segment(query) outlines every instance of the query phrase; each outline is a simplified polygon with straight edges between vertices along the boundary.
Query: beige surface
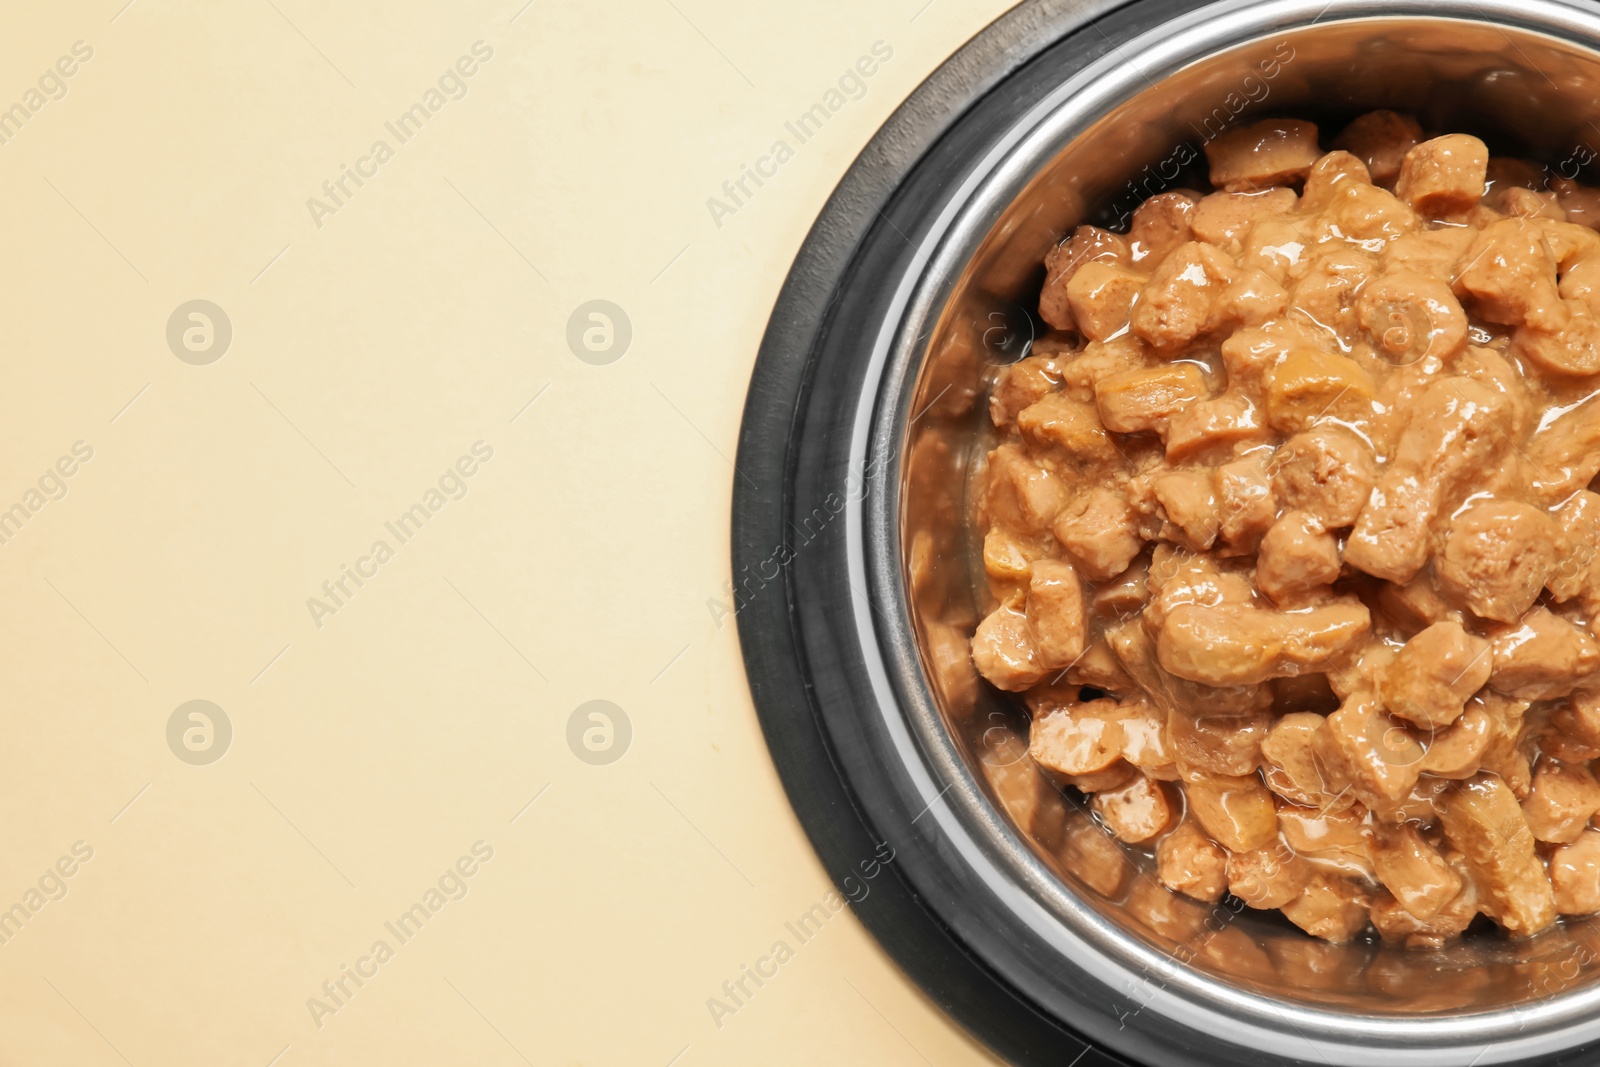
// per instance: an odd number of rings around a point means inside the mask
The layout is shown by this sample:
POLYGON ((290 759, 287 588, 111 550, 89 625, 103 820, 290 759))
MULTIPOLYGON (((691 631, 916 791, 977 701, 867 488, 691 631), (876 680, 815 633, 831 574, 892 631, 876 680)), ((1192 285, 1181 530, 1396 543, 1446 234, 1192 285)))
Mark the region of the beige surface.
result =
POLYGON ((866 139, 918 80, 1005 6, 1002 0, 780 5, 694 0, 521 4, 235 0, 212 4, 109 0, 29 7, 0 38, 0 108, 17 100, 80 39, 94 53, 0 150, 5 388, 0 393, 0 509, 12 506, 79 440, 94 452, 0 549, 7 644, 0 906, 41 904, 0 948, 0 1062, 7 1064, 669 1064, 973 1063, 987 1058, 904 981, 847 912, 836 916, 719 1029, 705 1004, 829 889, 782 795, 745 691, 735 634, 706 609, 725 579, 731 455, 753 352, 788 264, 830 188, 866 139), (879 40, 894 56, 719 229, 705 203, 879 40), (597 296, 622 305, 634 326, 631 350, 609 367, 581 363, 564 342, 568 314, 597 296), (635 735, 621 762, 591 767, 567 748, 567 716, 593 698, 625 708, 635 735), (167 317, 192 298, 220 304, 235 334, 221 361, 190 366, 167 349, 167 317), (219 762, 190 766, 167 747, 168 716, 193 698, 224 708, 235 734, 219 762), (480 39, 494 54, 408 144, 384 130, 480 39), (479 440, 494 454, 406 545, 384 530, 479 440), (481 840, 494 852, 407 944, 385 929, 481 840), (306 602, 382 537, 395 554, 318 628, 306 602), (382 137, 394 154, 318 228, 306 201, 382 137), (318 1026, 306 1001, 383 939, 394 955, 318 1026))

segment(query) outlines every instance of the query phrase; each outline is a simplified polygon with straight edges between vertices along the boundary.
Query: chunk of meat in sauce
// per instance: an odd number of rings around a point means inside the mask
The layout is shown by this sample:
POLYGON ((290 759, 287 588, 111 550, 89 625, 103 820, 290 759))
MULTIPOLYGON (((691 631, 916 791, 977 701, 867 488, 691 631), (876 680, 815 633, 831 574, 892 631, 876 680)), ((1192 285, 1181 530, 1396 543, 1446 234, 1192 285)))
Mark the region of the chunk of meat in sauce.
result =
POLYGON ((1471 208, 1484 194, 1488 162, 1488 148, 1478 138, 1462 134, 1449 134, 1418 143, 1405 153, 1395 185, 1396 195, 1424 215, 1441 215, 1471 208))
POLYGON ((1442 824, 1448 839, 1460 852, 1492 902, 1500 924, 1515 935, 1531 935, 1549 927, 1557 917, 1550 880, 1535 848, 1535 839, 1511 789, 1495 775, 1480 774, 1469 780, 1455 784, 1446 795, 1441 810, 1442 824))
POLYGON ((972 646, 972 659, 980 674, 999 689, 1010 691, 1025 690, 1038 683, 1049 671, 1041 663, 1031 627, 1020 602, 1012 601, 1001 605, 980 622, 974 635, 972 646))
POLYGON ((1266 373, 1264 402, 1269 425, 1282 433, 1295 433, 1308 429, 1321 419, 1348 421, 1361 418, 1370 408, 1375 389, 1370 375, 1351 358, 1313 348, 1298 348, 1291 351, 1283 361, 1266 373))
POLYGON ((1583 764, 1568 764, 1549 759, 1542 759, 1534 772, 1530 792, 1522 802, 1522 808, 1531 832, 1536 839, 1543 842, 1566 844, 1576 840, 1596 813, 1600 811, 1600 786, 1587 766, 1583 764))
POLYGON ((1332 658, 1354 647, 1370 628, 1370 611, 1358 600, 1347 596, 1293 613, 1230 605, 1210 609, 1186 605, 1171 611, 1161 629, 1157 649, 1163 666, 1175 676, 1214 686, 1253 684, 1324 668, 1332 658))
POLYGON ((1229 854, 1227 862, 1229 892, 1249 906, 1258 909, 1278 909, 1298 897, 1316 876, 1314 868, 1279 840, 1264 847, 1247 852, 1229 854))
POLYGON ((1292 180, 1304 178, 1321 154, 1317 143, 1318 131, 1313 123, 1291 119, 1267 119, 1229 131, 1207 142, 1205 149, 1210 167, 1210 178, 1214 186, 1231 191, 1283 185, 1292 180))
POLYGON ((1305 511, 1289 511, 1279 518, 1262 540, 1257 559, 1256 581, 1259 588, 1282 607, 1288 607, 1292 602, 1310 591, 1328 586, 1338 578, 1341 566, 1337 538, 1305 511))
POLYGON ((1032 634, 1035 662, 1046 670, 1066 667, 1076 661, 1084 652, 1088 635, 1088 621, 1081 580, 1072 564, 1058 560, 1041 560, 1032 564, 1025 611, 1032 634))
POLYGON ((1354 802, 1354 798, 1329 788, 1316 761, 1314 739, 1324 723, 1324 716, 1311 712, 1295 712, 1283 716, 1273 725, 1261 742, 1260 751, 1264 779, 1269 789, 1294 804, 1310 808, 1343 808, 1354 802))
POLYGON ((1413 826, 1408 824, 1397 828, 1379 828, 1372 839, 1371 850, 1374 870, 1385 887, 1412 916, 1424 922, 1432 919, 1459 894, 1464 882, 1435 847, 1413 826))
POLYGON ((1547 512, 1517 501, 1493 500, 1469 508, 1452 519, 1435 565, 1440 590, 1483 618, 1511 623, 1517 621, 1533 606, 1555 566, 1556 526, 1547 512))
POLYGON ((1370 172, 1372 182, 1391 187, 1399 175, 1405 155, 1422 140, 1422 129, 1415 119, 1387 110, 1379 110, 1357 117, 1332 141, 1333 147, 1347 150, 1362 160, 1370 172))
POLYGON ((1067 489, 1057 474, 1031 457, 1018 445, 1006 443, 991 451, 988 457, 987 488, 984 505, 990 523, 1032 533, 1045 532, 1063 505, 1067 489))
POLYGON ((1093 261, 1082 264, 1072 275, 1066 286, 1068 305, 1079 332, 1091 341, 1104 341, 1126 328, 1132 305, 1146 282, 1146 276, 1112 262, 1093 261))
POLYGON ((1557 603, 1577 599, 1592 616, 1592 606, 1600 602, 1600 495, 1586 490, 1574 494, 1555 511, 1554 516, 1558 531, 1555 547, 1556 561, 1546 581, 1546 586, 1557 603))
POLYGON ((1352 880, 1316 875, 1298 897, 1281 906, 1284 916, 1309 934, 1337 944, 1351 940, 1367 926, 1370 894, 1352 880))
POLYGON ((1220 899, 1227 888, 1227 852, 1207 836, 1197 823, 1187 819, 1159 842, 1156 851, 1157 878, 1168 888, 1202 902, 1211 903, 1220 899))
POLYGON ((1111 832, 1119 839, 1131 844, 1142 844, 1155 838, 1166 831, 1174 816, 1174 810, 1163 787, 1142 774, 1136 774, 1126 785, 1094 793, 1092 808, 1111 832))
POLYGON ((1132 261, 1126 238, 1097 227, 1081 226, 1065 241, 1052 250, 1045 258, 1046 276, 1040 300, 1040 314, 1047 324, 1059 330, 1073 330, 1077 327, 1071 311, 1068 288, 1073 276, 1087 263, 1127 264, 1132 261))
POLYGON ((1103 581, 1122 573, 1144 547, 1138 535, 1137 520, 1125 494, 1097 487, 1070 501, 1057 518, 1052 528, 1054 535, 1090 580, 1103 581))
POLYGON ((1017 425, 1024 439, 1036 449, 1043 450, 1053 447, 1076 468, 1091 472, 1120 466, 1121 453, 1100 422, 1095 407, 1059 393, 1050 393, 1023 409, 1016 416, 1017 425))
POLYGON ((1347 783, 1353 795, 1370 809, 1392 807, 1403 801, 1416 785, 1421 774, 1424 748, 1401 723, 1386 714, 1377 701, 1363 693, 1347 699, 1338 711, 1328 716, 1313 742, 1317 761, 1326 782, 1347 783))
POLYGON ((1063 704, 1035 717, 1030 734, 1029 753, 1039 766, 1061 774, 1082 775, 1106 771, 1121 760, 1124 738, 1115 700, 1099 700, 1081 704, 1063 704))
POLYGON ((1198 367, 1188 362, 1123 372, 1110 376, 1098 383, 1096 393, 1099 415, 1105 427, 1118 433, 1129 434, 1152 432, 1164 433, 1173 414, 1209 393, 1204 376, 1198 367))
POLYGON ((1366 504, 1377 481, 1377 470, 1372 446, 1344 428, 1324 424, 1292 437, 1278 450, 1270 464, 1274 489, 1285 507, 1307 513, 1329 530, 1353 525, 1366 504))
POLYGON ((1572 842, 1554 850, 1549 857, 1549 868, 1557 911, 1564 915, 1588 915, 1600 911, 1600 832, 1589 830, 1583 832, 1572 842))
POLYGON ((1277 837, 1278 831, 1276 810, 1270 793, 1254 775, 1232 779, 1220 778, 1185 783, 1190 812, 1208 834, 1231 852, 1245 852, 1264 847, 1277 837))
POLYGON ((1494 664, 1489 683, 1490 687, 1509 697, 1531 700, 1553 699, 1569 695, 1590 675, 1600 668, 1600 647, 1590 635, 1544 607, 1535 607, 1518 624, 1502 628, 1491 640, 1494 664))
POLYGON ((1495 425, 1508 409, 1505 399, 1476 380, 1446 376, 1428 385, 1417 399, 1388 468, 1382 473, 1346 544, 1345 560, 1355 567, 1380 578, 1400 583, 1408 581, 1426 563, 1436 522, 1448 499, 1506 448, 1506 436, 1495 425))
POLYGON ((1455 722, 1462 714, 1466 701, 1488 681, 1493 665, 1489 642, 1466 632, 1458 622, 1442 621, 1427 628, 1410 639, 1379 677, 1379 692, 1383 703, 1391 713, 1422 727, 1445 727, 1455 722))

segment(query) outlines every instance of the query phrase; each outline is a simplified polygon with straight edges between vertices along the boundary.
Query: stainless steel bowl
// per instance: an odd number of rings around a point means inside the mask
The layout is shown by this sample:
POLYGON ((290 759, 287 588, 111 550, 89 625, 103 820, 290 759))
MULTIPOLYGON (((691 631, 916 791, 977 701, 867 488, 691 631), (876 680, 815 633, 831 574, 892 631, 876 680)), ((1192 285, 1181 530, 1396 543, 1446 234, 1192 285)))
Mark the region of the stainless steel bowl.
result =
POLYGON ((1098 978, 1132 1027, 1178 1024, 1278 1058, 1335 1064, 1484 1065, 1542 1057, 1600 1040, 1600 924, 1574 922, 1527 942, 1476 936, 1435 954, 1370 943, 1338 946, 1312 941, 1273 915, 1205 906, 1170 895, 1141 870, 1112 880, 1096 869, 1087 816, 1071 798, 1039 785, 1019 760, 1026 724, 973 674, 964 645, 978 619, 967 507, 970 460, 985 445, 982 391, 996 366, 1016 357, 1030 335, 1045 252, 1079 223, 1122 214, 1176 173, 1175 149, 1260 114, 1336 119, 1383 106, 1418 114, 1432 130, 1479 133, 1498 151, 1571 167, 1594 159, 1600 138, 1600 11, 1543 0, 1382 4, 1352 0, 1224 2, 1172 18, 1068 75, 1019 115, 950 188, 911 256, 919 266, 901 276, 880 330, 863 352, 869 368, 852 424, 852 470, 897 470, 886 493, 869 493, 845 508, 855 615, 874 645, 863 653, 882 665, 880 710, 903 735, 904 759, 925 769, 926 817, 1048 948, 1098 978))

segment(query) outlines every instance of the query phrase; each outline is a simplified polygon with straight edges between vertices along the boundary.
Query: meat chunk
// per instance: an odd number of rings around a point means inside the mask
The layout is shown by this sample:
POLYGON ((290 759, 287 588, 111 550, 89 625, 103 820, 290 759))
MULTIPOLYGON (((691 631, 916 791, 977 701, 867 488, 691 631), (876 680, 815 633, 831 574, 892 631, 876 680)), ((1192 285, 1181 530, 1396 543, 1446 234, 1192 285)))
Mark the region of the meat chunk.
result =
POLYGON ((1355 598, 1339 598, 1303 611, 1289 613, 1232 605, 1208 609, 1195 605, 1180 606, 1167 615, 1158 640, 1158 653, 1163 667, 1176 676, 1214 686, 1251 684, 1325 668, 1334 657, 1355 647, 1371 627, 1369 610, 1355 598))
POLYGON ((1559 328, 1564 312, 1557 284, 1557 263, 1540 227, 1527 219, 1512 218, 1493 223, 1481 231, 1466 254, 1466 264, 1457 281, 1458 290, 1473 297, 1476 315, 1491 322, 1516 326, 1531 322, 1540 329, 1559 328))
POLYGON ((1347 699, 1338 711, 1328 717, 1314 740, 1314 751, 1325 781, 1332 783, 1347 783, 1353 795, 1370 809, 1392 809, 1406 800, 1421 775, 1424 748, 1400 723, 1386 714, 1376 700, 1365 694, 1357 694, 1347 699))
POLYGON ((1077 327, 1071 311, 1068 288, 1073 277, 1085 264, 1093 262, 1127 264, 1131 259, 1126 240, 1121 236, 1094 226, 1080 226, 1069 239, 1056 247, 1045 259, 1047 273, 1040 299, 1040 314, 1047 324, 1059 330, 1072 330, 1077 327))
POLYGON ((1376 484, 1376 463, 1371 446, 1346 429, 1332 425, 1322 425, 1290 438, 1275 455, 1271 464, 1273 487, 1283 506, 1307 513, 1327 529, 1347 527, 1355 523, 1376 484))
POLYGON ((1574 742, 1594 748, 1600 748, 1600 694, 1592 690, 1580 690, 1574 693, 1551 712, 1550 721, 1551 727, 1574 742))
POLYGON ((1343 807, 1311 809, 1289 805, 1279 806, 1279 824, 1284 842, 1326 873, 1368 879, 1375 878, 1370 859, 1370 839, 1372 831, 1367 825, 1368 817, 1366 810, 1358 804, 1351 803, 1343 807))
POLYGON ((1133 266, 1140 269, 1148 269, 1148 265, 1160 262, 1174 249, 1191 239, 1191 225, 1198 195, 1184 190, 1175 190, 1157 194, 1143 201, 1133 213, 1128 239, 1133 266))
POLYGON ((1553 699, 1569 695, 1600 667, 1600 646, 1586 633, 1543 607, 1534 607, 1518 625, 1504 628, 1492 637, 1493 668, 1489 682, 1490 687, 1507 696, 1529 700, 1553 699))
POLYGON ((1316 875, 1299 896, 1282 906, 1283 915, 1309 934, 1336 943, 1350 941, 1367 926, 1370 896, 1355 883, 1347 879, 1316 875))
POLYGON ((1488 641, 1467 633, 1458 622, 1444 621, 1430 626, 1412 638, 1380 675, 1379 692, 1384 705, 1391 713, 1423 727, 1447 727, 1462 715, 1466 701, 1488 681, 1493 664, 1488 641))
POLYGON ((1127 327, 1130 309, 1147 279, 1144 275, 1113 263, 1095 261, 1082 264, 1067 283, 1067 299, 1078 331, 1090 340, 1103 341, 1127 327))
POLYGON ((1554 504, 1585 488, 1600 472, 1600 397, 1594 397, 1552 419, 1533 436, 1529 454, 1535 479, 1533 487, 1547 503, 1554 504))
POLYGON ((1412 948, 1436 948, 1464 932, 1480 911, 1481 900, 1470 871, 1458 853, 1454 853, 1446 860, 1462 884, 1462 888, 1453 899, 1425 922, 1413 915, 1389 892, 1381 892, 1375 897, 1369 911, 1369 919, 1385 941, 1399 941, 1412 948))
POLYGON ((1362 291, 1357 304, 1358 320, 1387 359, 1396 365, 1409 365, 1431 357, 1442 360, 1458 351, 1466 342, 1468 325, 1466 314, 1446 282, 1401 267, 1387 271, 1372 280, 1362 291))
POLYGON ((1405 910, 1417 919, 1426 922, 1432 919, 1459 894, 1464 882, 1434 846, 1413 825, 1407 824, 1397 828, 1380 827, 1375 833, 1371 845, 1373 867, 1379 879, 1405 910))
POLYGON ((1010 691, 1025 690, 1038 683, 1048 671, 1040 662, 1031 627, 1020 603, 1014 601, 1000 605, 979 624, 973 638, 972 659, 980 674, 998 688, 1010 691))
POLYGON ((1207 836, 1196 823, 1186 820, 1162 840, 1156 848, 1157 876, 1163 885, 1174 891, 1207 903, 1219 901, 1227 886, 1227 853, 1207 836))
POLYGON ((1124 737, 1116 703, 1108 699, 1079 704, 1063 704, 1035 716, 1030 732, 1029 752, 1035 763, 1048 770, 1067 775, 1085 775, 1105 771, 1121 761, 1124 737))
MULTIPOLYGON (((1338 807, 1338 790, 1329 789, 1316 762, 1314 740, 1323 724, 1324 716, 1310 712, 1296 712, 1282 716, 1272 727, 1259 745, 1265 783, 1273 792, 1294 804, 1316 809, 1338 807)), ((1352 802, 1351 798, 1343 803, 1345 807, 1352 802)))
POLYGON ((1105 427, 1119 433, 1165 432, 1169 420, 1174 413, 1208 394, 1204 377, 1194 364, 1183 363, 1118 373, 1100 381, 1095 390, 1100 417, 1105 427))
POLYGON ((1278 909, 1300 896, 1315 876, 1315 871, 1308 863, 1280 841, 1274 841, 1265 847, 1247 852, 1230 854, 1227 861, 1228 891, 1251 907, 1261 909, 1278 909))
POLYGON ((1600 831, 1585 831, 1573 842, 1555 850, 1550 854, 1549 869, 1554 895, 1556 911, 1564 915, 1586 915, 1600 912, 1600 831))
POLYGON ((1254 711, 1243 714, 1200 714, 1174 709, 1168 714, 1167 731, 1173 756, 1180 767, 1197 769, 1206 773, 1228 777, 1243 777, 1254 773, 1260 761, 1261 747, 1271 725, 1271 717, 1266 711, 1254 711))
POLYGON ((1313 165, 1306 177, 1301 205, 1308 210, 1323 211, 1333 206, 1340 197, 1356 187, 1373 184, 1371 174, 1364 162, 1356 156, 1346 151, 1336 150, 1326 154, 1313 165))
POLYGON ((1130 318, 1130 330, 1160 351, 1170 352, 1181 348, 1200 336, 1217 330, 1226 320, 1225 291, 1237 278, 1240 269, 1225 252, 1207 243, 1189 242, 1176 249, 1163 260, 1142 292, 1130 318))
POLYGON ((1463 511, 1451 522, 1435 567, 1440 590, 1481 617, 1508 623, 1517 621, 1532 606, 1555 567, 1556 526, 1548 513, 1526 504, 1507 500, 1492 500, 1463 511))
POLYGON ((1011 424, 1019 412, 1059 389, 1062 383, 1063 358, 1059 352, 1049 351, 1030 355, 1005 367, 999 372, 990 400, 990 416, 995 426, 1003 428, 1011 424))
POLYGON ((1496 735, 1495 724, 1482 704, 1476 703, 1469 706, 1456 722, 1445 729, 1433 728, 1426 745, 1426 753, 1421 765, 1423 773, 1441 778, 1458 780, 1472 777, 1481 767, 1483 758, 1496 735))
POLYGON ((1318 419, 1327 418, 1349 421, 1364 418, 1370 411, 1375 388, 1370 376, 1353 360, 1348 357, 1311 348, 1297 348, 1265 375, 1265 402, 1268 424, 1283 433, 1296 433, 1310 428, 1318 419))
POLYGON ((1558 531, 1555 549, 1556 561, 1546 581, 1546 586, 1557 603, 1578 599, 1592 616, 1592 606, 1600 601, 1600 495, 1585 490, 1574 494, 1553 514, 1558 531))
POLYGON ((1549 759, 1542 759, 1533 775, 1531 790, 1521 806, 1530 830, 1538 841, 1567 844, 1577 840, 1593 816, 1600 811, 1600 786, 1587 766, 1582 764, 1568 764, 1549 759))
POLYGON ((1025 589, 1031 575, 1031 565, 1034 560, 1047 557, 1048 552, 1038 540, 1024 537, 1003 526, 994 526, 986 533, 983 548, 984 569, 992 587, 1005 590, 1010 593, 1019 593, 1025 589))
POLYGON ((1248 456, 1215 468, 1219 517, 1218 537, 1232 555, 1254 551, 1263 535, 1276 519, 1278 509, 1271 479, 1265 464, 1257 457, 1248 456))
POLYGON ((1264 847, 1276 838, 1278 832, 1276 811, 1271 794, 1254 775, 1235 779, 1217 778, 1186 783, 1190 811, 1208 835, 1232 852, 1247 852, 1264 847))
POLYGON ((1230 256, 1237 257, 1243 252, 1243 239, 1260 226, 1288 220, 1297 198, 1291 190, 1281 187, 1255 191, 1214 193, 1203 198, 1197 204, 1191 223, 1191 229, 1195 239, 1225 249, 1230 256))
POLYGON ((1171 415, 1165 437, 1167 459, 1174 462, 1183 461, 1208 452, 1232 451, 1251 443, 1269 443, 1271 438, 1263 411, 1247 392, 1231 388, 1218 396, 1197 402, 1171 415))
POLYGON ((1058 475, 1029 456, 1025 450, 1016 444, 1005 443, 988 453, 987 488, 984 500, 985 513, 991 523, 1033 533, 1045 532, 1062 507, 1066 490, 1058 475))
POLYGON ((1556 917, 1551 883, 1535 849, 1535 839, 1511 789, 1495 775, 1482 773, 1471 779, 1454 784, 1446 794, 1440 812, 1446 836, 1460 852, 1493 905, 1498 921, 1514 934, 1531 935, 1551 926, 1556 917))
POLYGON ((1423 215, 1437 216, 1464 210, 1472 206, 1484 195, 1488 160, 1488 149, 1479 138, 1461 134, 1450 134, 1419 143, 1405 153, 1395 185, 1395 194, 1423 215))
POLYGON ((1093 891, 1109 899, 1116 899, 1123 893, 1129 878, 1135 869, 1129 858, 1114 839, 1092 820, 1085 818, 1070 818, 1066 823, 1059 851, 1061 867, 1093 891))
POLYGON ((1160 784, 1141 774, 1136 774, 1127 784, 1093 794, 1092 808, 1111 832, 1119 839, 1131 844, 1142 844, 1164 833, 1172 822, 1174 811, 1168 796, 1160 784))
POLYGON ((1087 638, 1087 616, 1081 579, 1071 564, 1061 560, 1040 560, 1032 564, 1025 611, 1033 637, 1034 658, 1037 665, 1047 670, 1063 668, 1075 662, 1084 652, 1087 638))
POLYGON ((1059 393, 1049 393, 1020 411, 1015 419, 1024 439, 1037 449, 1047 449, 1054 445, 1079 470, 1096 471, 1120 465, 1121 453, 1100 422, 1095 407, 1059 393))
POLYGON ((1505 449, 1506 438, 1494 423, 1507 409, 1505 398, 1473 379, 1445 377, 1427 386, 1417 399, 1387 470, 1379 479, 1346 544, 1345 561, 1369 574, 1399 583, 1409 581, 1427 560, 1433 527, 1446 501, 1471 477, 1505 449))
POLYGON ((1137 519, 1124 494, 1097 487, 1077 496, 1063 508, 1052 528, 1055 536, 1091 581, 1105 581, 1123 572, 1142 549, 1142 542, 1138 534, 1137 519))
POLYGON ((1340 564, 1337 538, 1306 512, 1289 510, 1268 531, 1261 543, 1257 562, 1256 579, 1258 587, 1282 607, 1298 596, 1330 584, 1339 576, 1340 564))
POLYGON ((1167 728, 1167 715, 1142 700, 1123 706, 1120 722, 1123 733, 1123 759, 1153 780, 1174 781, 1179 779, 1173 748, 1167 728))
POLYGON ((1406 154, 1422 140, 1422 129, 1415 119, 1387 110, 1378 110, 1361 116, 1351 122, 1332 142, 1335 148, 1348 150, 1364 162, 1375 184, 1391 187, 1398 177, 1406 154))
POLYGON ((1155 476, 1151 481, 1152 490, 1166 521, 1162 535, 1166 539, 1176 540, 1193 550, 1202 551, 1210 548, 1217 534, 1220 523, 1215 492, 1215 480, 1210 470, 1171 470, 1155 476))
POLYGON ((1266 119, 1227 132, 1207 143, 1205 149, 1210 166, 1210 178, 1214 186, 1232 191, 1282 185, 1304 178, 1321 153, 1317 143, 1318 130, 1314 123, 1289 119, 1266 119))

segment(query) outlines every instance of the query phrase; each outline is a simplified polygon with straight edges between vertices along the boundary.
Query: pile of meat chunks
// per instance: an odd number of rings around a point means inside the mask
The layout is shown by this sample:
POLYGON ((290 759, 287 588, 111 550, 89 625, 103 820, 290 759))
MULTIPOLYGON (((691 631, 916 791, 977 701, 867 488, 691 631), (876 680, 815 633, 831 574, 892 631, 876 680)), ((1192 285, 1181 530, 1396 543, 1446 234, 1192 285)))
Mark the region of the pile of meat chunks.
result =
POLYGON ((1274 118, 1239 128, 1206 145, 1213 192, 1166 191, 1143 202, 1125 235, 1083 225, 1049 255, 1039 311, 1053 331, 994 382, 989 406, 996 433, 975 509, 993 607, 972 638, 972 662, 992 685, 1022 695, 1032 715, 1029 755, 1057 783, 1083 791, 1106 831, 1153 854, 1155 874, 1168 888, 1205 902, 1230 894, 1334 942, 1366 934, 1423 947, 1458 937, 1480 913, 1518 937, 1600 909, 1600 786, 1590 770, 1600 739, 1600 499, 1588 487, 1600 465, 1600 245, 1596 192, 1526 161, 1491 157, 1483 141, 1460 133, 1427 138, 1412 118, 1380 111, 1356 119, 1323 150, 1312 123, 1274 118))

